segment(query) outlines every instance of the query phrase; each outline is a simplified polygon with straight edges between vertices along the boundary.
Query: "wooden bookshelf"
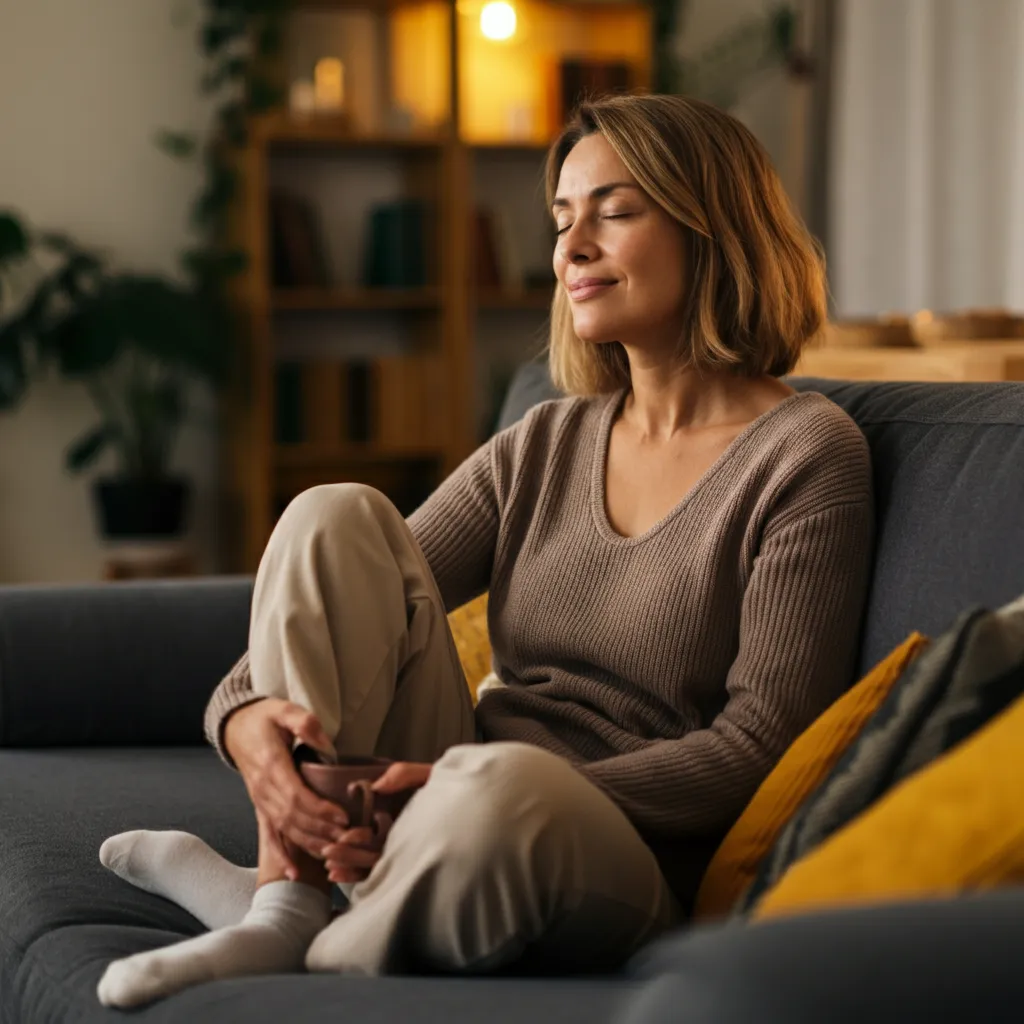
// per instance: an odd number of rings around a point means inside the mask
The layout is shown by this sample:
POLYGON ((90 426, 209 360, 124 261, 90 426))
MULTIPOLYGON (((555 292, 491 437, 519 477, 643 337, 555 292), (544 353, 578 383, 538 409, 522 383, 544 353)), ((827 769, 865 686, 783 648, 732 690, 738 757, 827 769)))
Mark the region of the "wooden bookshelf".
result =
POLYGON ((651 9, 644 3, 512 0, 520 26, 512 40, 485 40, 479 25, 481 4, 450 0, 292 0, 287 51, 275 72, 283 86, 309 56, 338 56, 346 67, 344 115, 297 118, 280 109, 250 122, 249 142, 236 167, 239 184, 231 231, 250 259, 234 295, 246 326, 246 369, 226 403, 225 535, 234 541, 225 569, 254 572, 277 516, 293 495, 315 484, 351 480, 381 488, 407 512, 469 454, 491 412, 482 408, 484 392, 510 364, 535 354, 552 298, 551 288, 525 285, 550 265, 550 227, 539 185, 547 146, 559 127, 558 66, 565 58, 628 62, 634 88, 643 91, 651 84, 651 9), (364 249, 373 210, 407 202, 421 210, 422 272, 388 276, 402 286, 371 286, 364 249), (477 287, 471 220, 479 204, 504 202, 501 280, 477 287), (296 197, 313 213, 320 244, 315 275, 295 270, 295 208, 283 222, 280 194, 296 197))

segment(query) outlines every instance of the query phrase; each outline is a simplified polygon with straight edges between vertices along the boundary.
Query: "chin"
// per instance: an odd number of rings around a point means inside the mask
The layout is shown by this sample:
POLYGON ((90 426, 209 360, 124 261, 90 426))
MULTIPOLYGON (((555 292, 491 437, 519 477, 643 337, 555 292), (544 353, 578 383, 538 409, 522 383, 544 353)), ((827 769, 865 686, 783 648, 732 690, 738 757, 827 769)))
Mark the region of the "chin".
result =
POLYGON ((619 329, 621 325, 613 325, 607 322, 595 322, 585 319, 579 323, 574 320, 573 327, 578 338, 582 341, 593 344, 604 344, 616 341, 623 332, 619 329))

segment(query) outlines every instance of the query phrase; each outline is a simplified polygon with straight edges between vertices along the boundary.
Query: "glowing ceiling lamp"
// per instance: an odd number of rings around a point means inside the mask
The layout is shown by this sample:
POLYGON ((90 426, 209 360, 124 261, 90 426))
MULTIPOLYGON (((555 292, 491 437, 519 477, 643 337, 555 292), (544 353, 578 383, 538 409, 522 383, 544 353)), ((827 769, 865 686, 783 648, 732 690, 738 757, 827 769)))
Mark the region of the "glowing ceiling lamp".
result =
POLYGON ((499 0, 485 4, 481 11, 480 24, 482 34, 490 40, 504 40, 509 38, 515 33, 517 20, 515 10, 510 3, 499 0))

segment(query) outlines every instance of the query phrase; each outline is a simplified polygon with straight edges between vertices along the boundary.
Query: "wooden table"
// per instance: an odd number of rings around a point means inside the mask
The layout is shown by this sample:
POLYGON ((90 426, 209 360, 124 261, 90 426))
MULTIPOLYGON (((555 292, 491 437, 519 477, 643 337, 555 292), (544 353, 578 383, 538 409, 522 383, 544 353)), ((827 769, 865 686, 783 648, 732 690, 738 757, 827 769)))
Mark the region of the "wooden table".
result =
POLYGON ((892 381, 1024 381, 1024 340, 970 341, 926 348, 831 348, 818 346, 805 350, 793 374, 838 379, 892 381))

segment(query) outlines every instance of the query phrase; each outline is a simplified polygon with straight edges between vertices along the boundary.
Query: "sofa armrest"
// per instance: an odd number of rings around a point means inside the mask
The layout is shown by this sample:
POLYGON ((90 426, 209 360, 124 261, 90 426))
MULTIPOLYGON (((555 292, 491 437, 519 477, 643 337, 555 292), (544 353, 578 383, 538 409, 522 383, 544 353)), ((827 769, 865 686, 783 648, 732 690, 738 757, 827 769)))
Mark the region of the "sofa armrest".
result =
POLYGON ((131 745, 189 745, 203 743, 202 720, 204 707, 215 685, 247 647, 252 580, 246 578, 214 578, 197 581, 168 581, 66 586, 0 586, 0 747, 131 745))

